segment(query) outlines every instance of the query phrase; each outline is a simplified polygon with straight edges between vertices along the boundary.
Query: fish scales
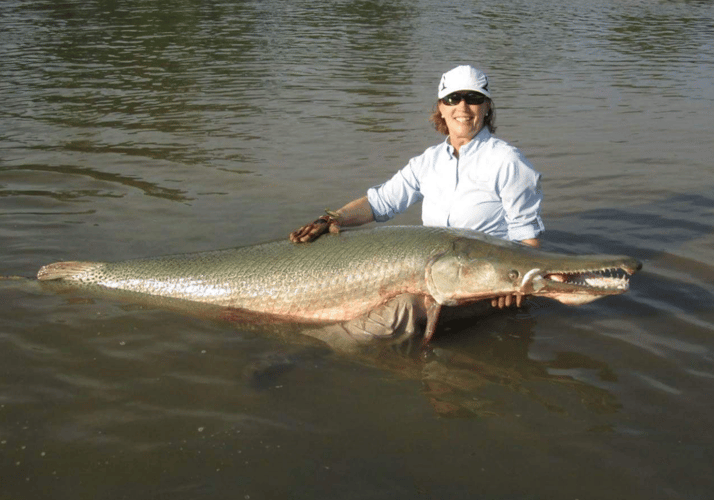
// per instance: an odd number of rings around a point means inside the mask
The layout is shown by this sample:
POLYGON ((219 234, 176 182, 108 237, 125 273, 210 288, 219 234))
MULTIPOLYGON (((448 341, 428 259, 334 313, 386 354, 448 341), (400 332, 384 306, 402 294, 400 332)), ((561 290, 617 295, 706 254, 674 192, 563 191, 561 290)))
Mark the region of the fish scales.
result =
POLYGON ((100 263, 86 264, 82 271, 63 278, 68 280, 111 288, 202 302, 296 319, 322 321, 340 321, 352 319, 402 293, 426 294, 425 269, 431 256, 449 246, 453 238, 437 229, 375 228, 369 231, 346 232, 321 238, 309 245, 297 245, 284 241, 226 250, 140 259, 114 263, 100 263))

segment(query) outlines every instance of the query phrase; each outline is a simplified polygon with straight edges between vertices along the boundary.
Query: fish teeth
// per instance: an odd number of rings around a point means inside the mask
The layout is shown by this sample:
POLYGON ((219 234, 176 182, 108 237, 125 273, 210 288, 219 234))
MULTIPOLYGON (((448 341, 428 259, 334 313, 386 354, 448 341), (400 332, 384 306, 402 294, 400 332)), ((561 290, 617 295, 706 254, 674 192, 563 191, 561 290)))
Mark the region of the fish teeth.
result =
POLYGON ((563 277, 562 282, 577 286, 592 288, 608 289, 627 290, 629 287, 629 273, 617 267, 594 270, 590 269, 586 270, 573 271, 573 270, 560 272, 556 271, 549 272, 546 274, 558 275, 563 277))
POLYGON ((616 276, 612 277, 600 276, 593 276, 585 279, 585 283, 582 283, 586 286, 597 288, 604 288, 627 289, 629 286, 629 279, 625 276, 616 276))

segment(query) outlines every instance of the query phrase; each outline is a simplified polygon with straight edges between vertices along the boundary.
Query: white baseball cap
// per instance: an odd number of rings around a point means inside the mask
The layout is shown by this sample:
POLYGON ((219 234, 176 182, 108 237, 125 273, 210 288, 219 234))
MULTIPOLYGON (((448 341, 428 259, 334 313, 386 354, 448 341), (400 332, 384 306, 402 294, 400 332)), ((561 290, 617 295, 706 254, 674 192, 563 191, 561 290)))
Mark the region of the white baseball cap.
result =
POLYGON ((469 65, 463 65, 452 69, 442 75, 438 88, 438 99, 442 99, 453 92, 462 91, 473 91, 481 93, 491 99, 491 95, 488 89, 488 78, 485 73, 469 65))

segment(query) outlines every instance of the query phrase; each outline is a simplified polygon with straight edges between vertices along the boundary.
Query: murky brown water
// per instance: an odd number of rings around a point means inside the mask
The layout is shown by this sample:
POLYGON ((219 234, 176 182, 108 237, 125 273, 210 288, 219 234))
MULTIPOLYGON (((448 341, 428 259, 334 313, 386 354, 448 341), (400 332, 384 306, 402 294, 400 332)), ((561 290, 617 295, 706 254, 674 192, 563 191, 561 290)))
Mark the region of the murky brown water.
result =
MULTIPOLYGON (((300 224, 363 193, 440 138, 427 123, 440 73, 461 62, 476 63, 490 75, 498 109, 499 135, 521 148, 544 176, 546 248, 564 251, 632 254, 646 262, 630 293, 575 309, 534 300, 527 309, 441 325, 429 364, 402 357, 366 360, 343 357, 325 349, 169 311, 43 289, 31 280, 0 280, 0 498, 105 499, 281 498, 712 499, 714 392, 714 213, 713 140, 714 8, 709 1, 547 1, 462 2, 456 7, 433 1, 196 1, 4 0, 0 8, 0 275, 33 276, 41 265, 58 260, 108 260, 237 246, 282 237, 300 224)), ((418 208, 396 222, 419 223, 418 208)))

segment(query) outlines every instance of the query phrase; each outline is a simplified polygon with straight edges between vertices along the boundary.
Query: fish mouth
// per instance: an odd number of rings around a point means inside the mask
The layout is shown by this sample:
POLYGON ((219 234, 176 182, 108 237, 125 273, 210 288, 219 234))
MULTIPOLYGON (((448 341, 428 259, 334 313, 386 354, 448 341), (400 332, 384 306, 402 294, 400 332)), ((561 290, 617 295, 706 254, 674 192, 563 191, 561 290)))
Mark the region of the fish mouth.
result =
POLYGON ((613 295, 627 292, 630 287, 630 277, 643 266, 638 261, 632 260, 613 266, 593 269, 589 268, 574 270, 547 270, 533 269, 525 275, 521 287, 522 293, 550 297, 567 304, 583 304, 604 295, 613 295))
POLYGON ((568 287, 578 290, 587 290, 591 291, 600 290, 608 292, 623 292, 629 290, 629 280, 632 274, 622 269, 612 268, 612 269, 570 272, 552 272, 542 275, 541 279, 547 281, 549 285, 556 285, 562 289, 568 287))

